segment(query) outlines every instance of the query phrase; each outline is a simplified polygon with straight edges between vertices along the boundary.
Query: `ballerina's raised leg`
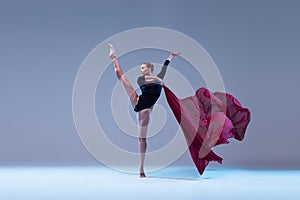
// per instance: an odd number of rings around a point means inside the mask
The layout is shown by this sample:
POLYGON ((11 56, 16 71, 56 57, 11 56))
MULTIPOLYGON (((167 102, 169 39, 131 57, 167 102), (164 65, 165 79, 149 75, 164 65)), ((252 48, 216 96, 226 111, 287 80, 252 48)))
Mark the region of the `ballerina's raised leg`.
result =
POLYGON ((109 43, 110 50, 109 57, 113 60, 115 67, 115 69, 117 77, 122 83, 130 99, 132 105, 134 106, 136 105, 138 100, 138 96, 136 92, 124 74, 118 62, 115 51, 112 45, 110 44, 109 43))

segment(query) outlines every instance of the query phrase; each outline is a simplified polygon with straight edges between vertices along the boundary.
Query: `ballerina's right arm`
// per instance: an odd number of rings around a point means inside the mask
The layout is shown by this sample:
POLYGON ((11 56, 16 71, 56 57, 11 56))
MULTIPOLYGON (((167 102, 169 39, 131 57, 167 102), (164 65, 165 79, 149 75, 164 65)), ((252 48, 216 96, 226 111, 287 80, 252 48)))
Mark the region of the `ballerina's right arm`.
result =
POLYGON ((145 77, 145 81, 148 82, 152 82, 150 81, 156 80, 158 82, 162 85, 163 85, 163 81, 160 77, 151 75, 146 75, 145 77))

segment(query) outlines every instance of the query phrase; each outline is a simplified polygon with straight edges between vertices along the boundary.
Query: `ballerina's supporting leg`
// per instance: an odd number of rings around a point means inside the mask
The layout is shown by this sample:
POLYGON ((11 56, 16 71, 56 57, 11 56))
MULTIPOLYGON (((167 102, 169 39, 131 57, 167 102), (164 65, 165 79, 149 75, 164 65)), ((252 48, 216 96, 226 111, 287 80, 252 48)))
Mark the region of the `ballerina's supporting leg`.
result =
MULTIPOLYGON (((151 109, 145 109, 138 112, 139 133, 140 154, 140 176, 141 178, 145 178, 146 176, 144 172, 144 165, 146 149, 147 147, 146 138, 148 127, 150 116, 151 109)), ((136 92, 124 74, 119 64, 117 58, 113 59, 115 67, 116 74, 118 78, 122 83, 129 97, 133 107, 137 104, 138 100, 138 96, 136 92)))
POLYGON ((144 172, 144 166, 145 156, 147 145, 146 139, 148 127, 150 116, 151 109, 144 109, 138 112, 139 130, 139 134, 140 152, 140 176, 141 178, 145 178, 146 176, 144 172))

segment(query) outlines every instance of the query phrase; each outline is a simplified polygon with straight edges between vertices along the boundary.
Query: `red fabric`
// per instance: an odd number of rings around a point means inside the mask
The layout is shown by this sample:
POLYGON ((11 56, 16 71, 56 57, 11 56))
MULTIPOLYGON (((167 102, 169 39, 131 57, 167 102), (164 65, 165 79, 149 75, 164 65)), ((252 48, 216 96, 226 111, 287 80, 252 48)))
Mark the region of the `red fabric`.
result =
POLYGON ((202 175, 206 167, 210 161, 216 161, 222 164, 222 158, 214 153, 211 149, 215 146, 221 144, 227 144, 229 138, 234 138, 238 140, 243 140, 248 125, 250 120, 250 111, 246 108, 242 107, 238 100, 231 95, 230 94, 218 92, 212 93, 206 88, 200 88, 196 91, 195 95, 181 99, 177 98, 175 94, 165 85, 163 86, 168 103, 182 129, 192 158, 200 174, 202 175))

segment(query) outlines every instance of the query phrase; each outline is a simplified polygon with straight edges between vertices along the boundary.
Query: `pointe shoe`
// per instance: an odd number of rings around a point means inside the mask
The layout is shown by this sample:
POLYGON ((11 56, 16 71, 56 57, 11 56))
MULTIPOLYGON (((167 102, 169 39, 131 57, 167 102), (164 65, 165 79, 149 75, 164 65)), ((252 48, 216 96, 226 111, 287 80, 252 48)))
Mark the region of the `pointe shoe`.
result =
POLYGON ((146 178, 146 176, 144 172, 141 172, 140 174, 140 178, 146 178))
POLYGON ((114 48, 112 44, 109 44, 110 51, 108 56, 112 59, 116 58, 116 53, 114 48))

